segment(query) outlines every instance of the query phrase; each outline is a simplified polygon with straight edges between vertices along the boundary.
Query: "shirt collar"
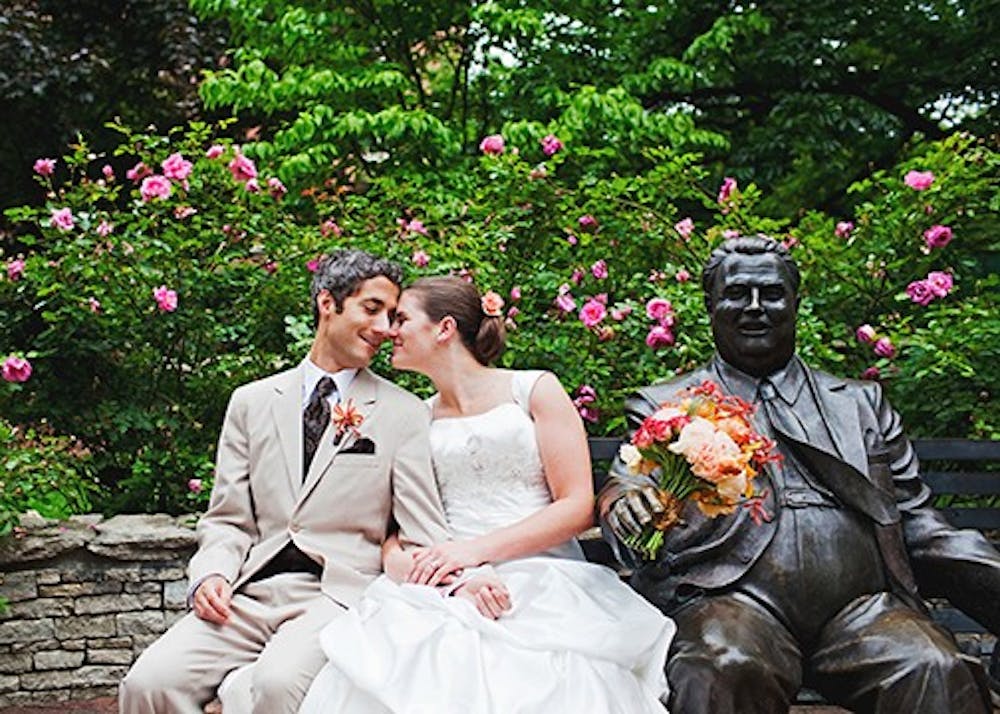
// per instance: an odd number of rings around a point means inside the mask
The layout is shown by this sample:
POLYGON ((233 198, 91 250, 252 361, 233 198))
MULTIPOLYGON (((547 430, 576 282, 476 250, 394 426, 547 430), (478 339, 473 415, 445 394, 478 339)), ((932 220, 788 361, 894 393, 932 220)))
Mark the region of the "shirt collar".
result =
POLYGON ((302 399, 304 408, 307 404, 317 384, 323 376, 328 376, 333 379, 337 389, 338 400, 344 397, 358 371, 356 368, 343 369, 334 373, 327 372, 319 367, 307 356, 301 363, 303 371, 303 390, 302 399))
MULTIPOLYGON (((781 399, 790 405, 795 403, 806 380, 806 374, 804 366, 798 356, 793 356, 785 366, 764 378, 771 382, 781 399)), ((727 392, 735 394, 747 401, 752 402, 757 400, 758 386, 763 379, 758 379, 739 370, 725 361, 720 355, 716 354, 714 358, 715 362, 715 367, 725 387, 727 392)))

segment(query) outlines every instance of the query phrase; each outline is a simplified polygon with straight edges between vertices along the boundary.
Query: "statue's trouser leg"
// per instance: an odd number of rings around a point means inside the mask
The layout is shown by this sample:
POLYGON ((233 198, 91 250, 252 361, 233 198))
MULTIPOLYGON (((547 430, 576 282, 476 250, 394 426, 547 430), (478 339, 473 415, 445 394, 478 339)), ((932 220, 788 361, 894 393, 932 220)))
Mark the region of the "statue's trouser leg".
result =
POLYGON ((883 714, 987 714, 990 710, 981 667, 960 653, 951 634, 888 592, 858 598, 841 610, 821 631, 815 652, 807 663, 807 679, 828 699, 860 713, 883 714))
POLYGON ((750 597, 737 593, 702 597, 671 614, 677 624, 677 632, 669 653, 666 670, 671 690, 670 714, 786 714, 801 682, 801 653, 793 637, 777 619, 750 597))

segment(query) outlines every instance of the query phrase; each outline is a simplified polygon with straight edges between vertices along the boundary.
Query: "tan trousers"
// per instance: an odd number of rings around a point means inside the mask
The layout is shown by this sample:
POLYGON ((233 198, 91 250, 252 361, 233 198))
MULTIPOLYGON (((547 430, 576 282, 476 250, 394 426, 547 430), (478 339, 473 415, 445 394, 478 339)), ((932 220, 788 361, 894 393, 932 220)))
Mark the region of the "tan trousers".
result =
POLYGON ((211 624, 189 613, 142 653, 120 685, 119 709, 122 714, 201 714, 204 705, 214 698, 218 685, 230 671, 255 661, 252 678, 252 713, 257 714, 295 714, 312 680, 327 660, 319 645, 318 635, 324 626, 345 609, 321 592, 319 582, 313 575, 289 572, 243 586, 233 598, 230 617, 224 625, 211 624))

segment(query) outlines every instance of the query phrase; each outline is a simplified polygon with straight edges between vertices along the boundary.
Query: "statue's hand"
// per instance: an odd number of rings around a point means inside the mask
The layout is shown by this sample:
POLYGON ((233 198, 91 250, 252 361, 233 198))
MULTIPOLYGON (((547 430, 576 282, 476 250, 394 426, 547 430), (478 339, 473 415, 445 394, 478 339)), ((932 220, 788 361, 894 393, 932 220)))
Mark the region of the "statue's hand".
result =
POLYGON ((626 488, 612 504, 607 514, 607 522, 615 536, 622 540, 634 536, 640 535, 644 527, 650 523, 656 515, 663 512, 664 508, 659 499, 656 488, 649 484, 626 488))

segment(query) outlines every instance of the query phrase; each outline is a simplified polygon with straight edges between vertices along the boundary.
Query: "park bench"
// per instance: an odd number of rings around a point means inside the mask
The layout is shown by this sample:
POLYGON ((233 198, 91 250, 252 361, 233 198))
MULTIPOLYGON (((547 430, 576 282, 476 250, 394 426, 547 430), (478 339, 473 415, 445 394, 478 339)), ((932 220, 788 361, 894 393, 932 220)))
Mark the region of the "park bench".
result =
MULTIPOLYGON (((980 529, 995 545, 1000 545, 1000 470, 988 470, 1000 468, 1000 441, 959 439, 916 439, 913 443, 921 464, 922 475, 935 497, 935 504, 955 527, 980 529)), ((994 653, 995 641, 978 622, 953 607, 946 600, 933 600, 929 602, 933 618, 954 633, 965 653, 982 658, 985 666, 994 653)), ((594 468, 595 489, 603 484, 609 463, 616 456, 621 439, 592 437, 588 441, 594 468)), ((602 539, 599 528, 592 528, 580 538, 587 559, 616 568, 626 579, 629 573, 616 562, 609 546, 602 539)), ((799 699, 801 703, 819 701, 817 695, 804 690, 799 699)), ((999 648, 993 662, 993 676, 997 678, 1000 653, 999 648)), ((994 681, 994 687, 1000 687, 1000 682, 994 681)))

